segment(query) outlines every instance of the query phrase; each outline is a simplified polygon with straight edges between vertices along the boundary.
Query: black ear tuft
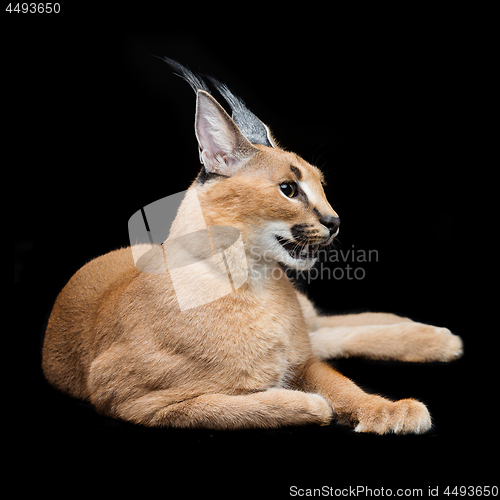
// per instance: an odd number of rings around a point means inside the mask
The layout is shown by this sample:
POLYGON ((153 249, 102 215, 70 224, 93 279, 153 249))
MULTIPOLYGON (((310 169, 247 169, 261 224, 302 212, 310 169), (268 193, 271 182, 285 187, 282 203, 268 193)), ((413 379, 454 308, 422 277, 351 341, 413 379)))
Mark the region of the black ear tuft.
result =
POLYGON ((226 85, 213 78, 209 77, 210 80, 214 85, 230 106, 232 111, 232 118, 245 136, 251 143, 264 145, 270 147, 275 147, 275 143, 271 135, 268 127, 255 115, 247 108, 243 100, 232 93, 226 85))
MULTIPOLYGON (((211 81, 230 106, 232 111, 232 118, 242 133, 251 144, 258 144, 270 147, 276 147, 277 145, 268 127, 246 107, 242 99, 234 95, 226 85, 213 78, 209 77, 211 81)), ((210 94, 211 93, 209 88, 202 78, 194 73, 186 67, 174 60, 167 57, 158 57, 174 69, 178 75, 188 82, 192 89, 196 92, 202 90, 210 94)))
POLYGON ((190 70, 176 61, 166 57, 158 57, 173 68, 177 72, 176 74, 188 82, 192 89, 196 92, 200 90, 204 90, 205 92, 210 93, 210 91, 207 85, 199 76, 195 74, 190 70))

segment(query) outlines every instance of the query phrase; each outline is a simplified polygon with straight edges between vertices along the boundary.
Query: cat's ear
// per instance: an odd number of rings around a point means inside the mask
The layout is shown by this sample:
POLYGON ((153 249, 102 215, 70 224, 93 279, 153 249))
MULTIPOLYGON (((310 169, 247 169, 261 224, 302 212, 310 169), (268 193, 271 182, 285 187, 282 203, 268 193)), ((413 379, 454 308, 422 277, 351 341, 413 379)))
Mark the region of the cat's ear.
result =
POLYGON ((236 124, 215 99, 209 93, 198 89, 195 122, 195 131, 200 151, 200 160, 208 172, 227 176, 231 176, 238 172, 257 151, 255 147, 245 138, 236 124))
POLYGON ((255 115, 248 109, 242 99, 232 93, 226 85, 213 78, 209 77, 214 85, 230 106, 232 111, 232 118, 246 138, 253 144, 258 144, 275 148, 277 147, 277 142, 272 135, 269 127, 265 124, 255 115))

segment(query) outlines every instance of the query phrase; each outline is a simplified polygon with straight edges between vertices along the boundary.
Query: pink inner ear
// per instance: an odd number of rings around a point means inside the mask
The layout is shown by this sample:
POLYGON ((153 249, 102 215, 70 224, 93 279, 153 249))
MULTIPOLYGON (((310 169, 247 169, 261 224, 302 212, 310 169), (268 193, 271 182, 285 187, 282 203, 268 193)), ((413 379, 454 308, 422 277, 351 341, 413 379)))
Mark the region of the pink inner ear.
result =
POLYGON ((201 161, 209 171, 220 171, 223 166, 223 159, 225 160, 231 152, 232 141, 230 136, 231 132, 229 128, 225 126, 223 117, 217 115, 217 110, 211 109, 203 109, 206 107, 201 105, 197 123, 197 133, 201 151, 200 156, 201 161))
POLYGON ((213 98, 200 90, 198 94, 196 121, 196 133, 201 151, 200 158, 207 171, 219 173, 223 175, 230 176, 234 174, 244 162, 244 157, 249 156, 253 149, 251 145, 243 136, 234 122, 213 98))
POLYGON ((215 156, 215 154, 221 152, 220 148, 217 146, 213 138, 214 128, 206 118, 205 116, 200 116, 197 125, 198 137, 201 143, 201 149, 206 152, 208 152, 209 156, 215 156))

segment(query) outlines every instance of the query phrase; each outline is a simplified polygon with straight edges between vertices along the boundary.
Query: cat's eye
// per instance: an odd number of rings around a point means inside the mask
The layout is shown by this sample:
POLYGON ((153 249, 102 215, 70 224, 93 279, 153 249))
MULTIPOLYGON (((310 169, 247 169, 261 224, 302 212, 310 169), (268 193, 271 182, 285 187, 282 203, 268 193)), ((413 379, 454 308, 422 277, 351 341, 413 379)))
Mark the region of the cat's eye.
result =
POLYGON ((289 198, 291 198, 296 197, 298 193, 298 189, 296 183, 294 182, 286 182, 281 184, 280 185, 280 189, 283 194, 289 198))

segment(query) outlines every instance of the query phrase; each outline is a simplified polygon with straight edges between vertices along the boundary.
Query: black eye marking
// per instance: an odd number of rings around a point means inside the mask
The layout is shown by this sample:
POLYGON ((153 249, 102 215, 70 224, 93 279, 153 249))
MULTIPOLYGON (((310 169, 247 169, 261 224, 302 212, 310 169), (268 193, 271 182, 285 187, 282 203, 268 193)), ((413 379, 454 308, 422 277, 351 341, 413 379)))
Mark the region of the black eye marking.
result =
POLYGON ((280 184, 280 189, 284 195, 288 197, 289 198, 293 198, 297 196, 298 195, 298 191, 297 184, 294 182, 284 182, 280 184))
POLYGON ((292 173, 296 176, 297 180, 301 180, 302 178, 302 174, 299 168, 293 165, 291 165, 290 168, 292 173))

